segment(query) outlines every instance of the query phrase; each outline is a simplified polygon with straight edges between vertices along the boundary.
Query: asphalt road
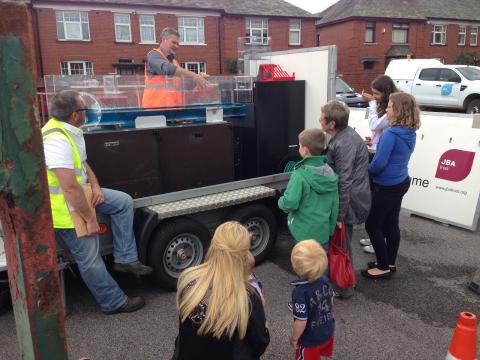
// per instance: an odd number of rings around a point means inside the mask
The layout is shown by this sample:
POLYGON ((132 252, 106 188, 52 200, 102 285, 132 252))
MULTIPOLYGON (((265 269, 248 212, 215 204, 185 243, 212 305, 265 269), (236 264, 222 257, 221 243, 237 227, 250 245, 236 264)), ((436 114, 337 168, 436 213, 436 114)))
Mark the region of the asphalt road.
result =
MULTIPOLYGON (((333 359, 403 360, 433 360, 445 358, 457 319, 460 311, 470 311, 479 315, 480 297, 469 290, 465 286, 480 265, 480 231, 474 232, 443 225, 425 219, 401 216, 402 239, 397 272, 391 280, 368 280, 358 276, 359 272, 373 256, 362 252, 357 240, 366 235, 363 227, 356 227, 354 234, 354 264, 358 277, 358 281, 355 296, 348 300, 334 300, 334 311, 337 324, 333 359)), ((93 359, 171 359, 178 323, 175 307, 175 294, 156 289, 146 280, 139 282, 129 275, 115 276, 128 294, 145 296, 148 305, 137 313, 106 316, 101 313, 81 281, 74 278, 68 278, 67 289, 68 314, 66 321, 68 349, 71 360, 85 355, 93 359)), ((267 300, 267 314, 271 329, 271 344, 263 359, 292 359, 293 352, 288 343, 292 320, 286 305, 290 297, 289 282, 292 278, 288 255, 293 244, 287 231, 283 230, 268 261, 256 268, 256 273, 264 281, 267 300)), ((15 359, 19 357, 13 314, 10 312, 0 317, 0 359, 15 359)))

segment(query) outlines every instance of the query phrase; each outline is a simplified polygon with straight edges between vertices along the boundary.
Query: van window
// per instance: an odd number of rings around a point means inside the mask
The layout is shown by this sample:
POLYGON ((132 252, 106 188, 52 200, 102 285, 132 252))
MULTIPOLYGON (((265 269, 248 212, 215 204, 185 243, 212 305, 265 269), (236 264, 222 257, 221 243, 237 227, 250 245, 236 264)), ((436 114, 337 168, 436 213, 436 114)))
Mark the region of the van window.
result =
POLYGON ((337 77, 336 80, 336 93, 349 93, 354 92, 353 90, 344 80, 337 77))
POLYGON ((480 68, 474 67, 457 67, 456 69, 464 76, 469 80, 480 80, 480 68))
POLYGON ((441 69, 439 73, 439 81, 454 82, 461 82, 461 79, 459 75, 452 70, 450 69, 441 69))
POLYGON ((433 68, 426 68, 428 69, 423 69, 420 74, 419 77, 420 80, 431 81, 436 81, 437 79, 437 75, 439 71, 439 69, 433 68))

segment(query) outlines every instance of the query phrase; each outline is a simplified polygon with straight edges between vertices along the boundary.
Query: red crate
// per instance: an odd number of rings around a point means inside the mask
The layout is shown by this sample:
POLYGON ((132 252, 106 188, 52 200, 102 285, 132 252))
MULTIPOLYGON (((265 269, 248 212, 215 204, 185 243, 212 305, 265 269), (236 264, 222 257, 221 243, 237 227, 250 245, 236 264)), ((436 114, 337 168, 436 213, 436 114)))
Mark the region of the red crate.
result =
POLYGON ((274 64, 263 64, 259 66, 259 70, 258 77, 259 81, 278 81, 295 80, 295 72, 291 76, 278 65, 274 64))

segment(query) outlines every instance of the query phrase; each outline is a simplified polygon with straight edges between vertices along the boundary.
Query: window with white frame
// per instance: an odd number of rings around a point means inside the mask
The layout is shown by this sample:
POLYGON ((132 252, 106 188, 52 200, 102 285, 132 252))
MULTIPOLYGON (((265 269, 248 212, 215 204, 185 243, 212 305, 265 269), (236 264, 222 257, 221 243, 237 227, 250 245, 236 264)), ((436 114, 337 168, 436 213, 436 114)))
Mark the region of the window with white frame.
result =
POLYGON ((190 44, 188 45, 197 44, 205 44, 204 25, 204 19, 196 17, 178 17, 178 30, 180 34, 180 42, 183 44, 190 44))
POLYGON ((301 45, 301 20, 297 19, 291 19, 289 23, 289 45, 301 45))
POLYGON ((62 61, 61 64, 61 74, 64 75, 93 75, 93 65, 91 62, 87 61, 62 61))
POLYGON ((182 62, 181 65, 183 68, 196 73, 198 74, 198 73, 202 72, 206 73, 206 63, 204 62, 182 62))
POLYGON ((375 22, 366 22, 365 27, 365 33, 364 42, 367 43, 374 43, 375 41, 375 22))
POLYGON ((259 44, 268 45, 268 19, 256 18, 246 18, 246 36, 249 40, 248 43, 253 44, 259 44))
POLYGON ((140 41, 143 43, 154 43, 156 42, 155 31, 155 20, 153 15, 139 15, 140 37, 140 41))
POLYGON ((478 44, 478 26, 473 26, 471 27, 470 38, 470 46, 477 46, 478 44))
POLYGON ((446 25, 433 25, 432 38, 432 44, 435 45, 445 45, 446 43, 446 32, 447 28, 446 25))
POLYGON ((409 24, 407 23, 393 23, 392 36, 392 43, 397 44, 406 44, 408 41, 409 24))
POLYGON ((88 41, 90 40, 88 13, 79 11, 56 11, 56 20, 57 34, 58 40, 88 41))
POLYGON ((117 42, 130 42, 132 41, 131 32, 130 15, 128 14, 114 14, 115 32, 115 38, 117 42))
POLYGON ((458 39, 458 45, 462 45, 462 46, 466 44, 466 27, 465 25, 461 25, 459 26, 458 39))

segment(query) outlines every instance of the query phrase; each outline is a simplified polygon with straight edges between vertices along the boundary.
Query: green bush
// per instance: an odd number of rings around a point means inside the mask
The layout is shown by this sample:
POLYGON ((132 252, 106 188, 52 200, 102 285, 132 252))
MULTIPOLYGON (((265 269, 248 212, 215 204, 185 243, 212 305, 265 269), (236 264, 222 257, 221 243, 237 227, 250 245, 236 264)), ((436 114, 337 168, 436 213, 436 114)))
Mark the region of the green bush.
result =
POLYGON ((476 57, 476 53, 472 51, 464 51, 460 53, 459 53, 455 59, 454 62, 455 64, 464 65, 476 65, 477 60, 476 57))
POLYGON ((226 59, 225 63, 226 65, 226 69, 227 69, 229 73, 236 74, 237 74, 238 69, 237 64, 237 60, 235 59, 226 59))

